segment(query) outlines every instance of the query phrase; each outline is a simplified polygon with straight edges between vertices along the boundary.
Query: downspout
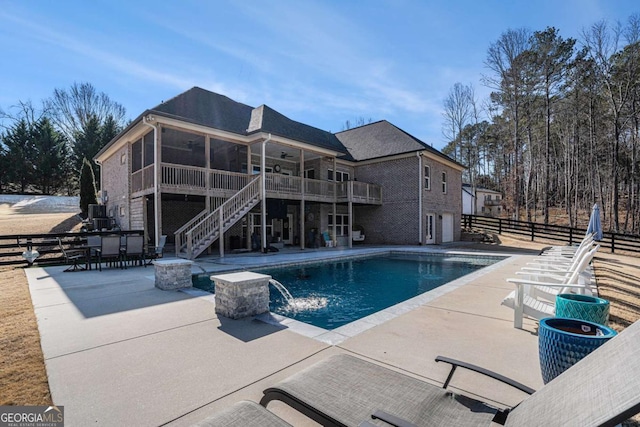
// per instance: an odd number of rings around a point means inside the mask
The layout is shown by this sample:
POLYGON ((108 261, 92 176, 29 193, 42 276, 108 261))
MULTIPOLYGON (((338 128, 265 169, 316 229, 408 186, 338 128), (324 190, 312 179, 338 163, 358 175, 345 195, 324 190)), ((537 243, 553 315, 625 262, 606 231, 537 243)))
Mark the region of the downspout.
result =
POLYGON ((154 202, 154 230, 155 242, 154 246, 157 247, 159 246, 160 221, 157 217, 158 207, 160 203, 158 189, 158 155, 157 132, 157 127, 148 122, 154 122, 155 118, 150 114, 143 117, 142 124, 151 127, 154 133, 154 202))
POLYGON ((419 191, 418 198, 418 218, 419 216, 418 224, 418 228, 419 240, 418 238, 419 246, 423 244, 422 218, 423 216, 423 179, 422 175, 423 173, 422 152, 416 152, 418 160, 418 187, 419 191))
POLYGON ((262 248, 262 252, 267 252, 266 221, 266 153, 266 145, 271 139, 271 135, 269 132, 267 139, 262 142, 261 151, 261 209, 261 220, 262 248))

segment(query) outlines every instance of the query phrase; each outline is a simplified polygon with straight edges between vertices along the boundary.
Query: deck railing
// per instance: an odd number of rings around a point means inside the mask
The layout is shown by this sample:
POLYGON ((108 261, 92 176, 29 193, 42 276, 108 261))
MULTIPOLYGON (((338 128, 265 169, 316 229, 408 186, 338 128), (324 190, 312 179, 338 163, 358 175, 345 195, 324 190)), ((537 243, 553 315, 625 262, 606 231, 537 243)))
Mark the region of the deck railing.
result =
POLYGON ((219 170, 209 170, 209 188, 213 189, 217 189, 238 191, 245 187, 250 181, 251 177, 246 174, 219 170))
POLYGON ((162 185, 174 188, 197 189, 206 189, 206 169, 197 167, 186 166, 180 165, 162 164, 162 185))
MULTIPOLYGON (((274 173, 266 173, 265 185, 268 197, 279 197, 297 200, 302 199, 304 187, 304 197, 309 200, 324 202, 345 202, 350 200, 359 203, 381 204, 381 189, 379 185, 355 181, 335 182, 311 179, 274 173)), ((193 192, 204 195, 208 192, 228 192, 224 197, 229 197, 246 186, 253 177, 247 174, 220 170, 208 170, 203 168, 162 163, 161 184, 164 190, 193 192)), ((154 172, 152 165, 132 174, 132 191, 136 192, 145 190, 153 187, 154 172)))

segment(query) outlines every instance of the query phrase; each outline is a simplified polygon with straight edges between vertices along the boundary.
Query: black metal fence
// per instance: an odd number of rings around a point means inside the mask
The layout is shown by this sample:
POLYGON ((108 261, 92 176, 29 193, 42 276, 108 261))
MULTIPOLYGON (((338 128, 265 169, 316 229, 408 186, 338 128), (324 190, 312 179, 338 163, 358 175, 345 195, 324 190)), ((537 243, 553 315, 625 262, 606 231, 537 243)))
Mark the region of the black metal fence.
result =
POLYGON ((79 246, 86 245, 88 236, 115 235, 121 236, 134 234, 139 235, 145 233, 141 230, 132 230, 128 231, 81 232, 50 233, 44 234, 0 235, 0 266, 13 265, 29 265, 23 253, 36 250, 39 254, 34 263, 38 265, 51 265, 62 264, 65 260, 58 242, 58 237, 66 250, 79 246))
MULTIPOLYGON (((532 242, 537 238, 564 242, 570 244, 579 243, 584 237, 586 233, 586 229, 582 229, 556 225, 547 225, 538 223, 499 218, 464 214, 462 217, 462 228, 480 228, 500 234, 504 232, 528 237, 532 242)), ((613 254, 616 250, 640 253, 640 236, 609 232, 604 231, 603 238, 599 243, 602 248, 609 249, 613 254)))

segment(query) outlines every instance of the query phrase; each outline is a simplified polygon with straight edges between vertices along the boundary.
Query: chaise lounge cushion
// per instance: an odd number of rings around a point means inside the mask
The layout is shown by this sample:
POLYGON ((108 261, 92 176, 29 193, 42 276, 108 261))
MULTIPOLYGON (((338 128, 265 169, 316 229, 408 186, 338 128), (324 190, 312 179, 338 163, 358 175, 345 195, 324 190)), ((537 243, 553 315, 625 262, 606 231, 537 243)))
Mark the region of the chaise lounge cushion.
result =
POLYGON ((456 395, 436 386, 349 355, 337 355, 326 359, 277 384, 274 388, 267 389, 261 402, 265 407, 271 398, 282 400, 280 396, 270 394, 283 393, 299 402, 304 406, 314 409, 332 419, 336 425, 358 426, 362 421, 371 420, 371 414, 379 409, 413 423, 424 425, 425 420, 437 420, 437 425, 466 426, 489 425, 497 409, 475 400, 456 395))

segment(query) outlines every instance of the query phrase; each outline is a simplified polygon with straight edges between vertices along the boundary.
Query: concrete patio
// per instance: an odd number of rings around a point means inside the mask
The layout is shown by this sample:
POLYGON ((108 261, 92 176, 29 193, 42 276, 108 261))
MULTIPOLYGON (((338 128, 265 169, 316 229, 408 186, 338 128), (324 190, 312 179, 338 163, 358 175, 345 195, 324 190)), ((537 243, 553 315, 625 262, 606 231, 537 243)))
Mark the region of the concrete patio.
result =
MULTIPOLYGON (((63 273, 64 267, 26 269, 41 337, 52 396, 56 405, 64 405, 67 426, 103 425, 189 425, 239 400, 259 401, 265 388, 315 362, 336 353, 349 353, 440 385, 446 378, 448 368, 433 361, 438 354, 460 359, 494 370, 536 389, 542 385, 537 352, 536 323, 525 320, 525 330, 513 329, 513 311, 499 304, 513 288, 505 281, 534 256, 533 250, 529 255, 517 254, 486 270, 432 291, 431 295, 386 315, 378 315, 375 321, 336 339, 293 327, 290 323, 270 324, 255 319, 231 320, 215 316, 213 295, 202 295, 198 292, 162 291, 154 287, 154 267, 63 273)), ((361 249, 249 254, 199 260, 192 272, 220 272, 331 257, 341 257, 391 249, 366 247, 361 249)), ((498 383, 467 372, 457 372, 452 385, 469 394, 479 396, 498 405, 514 405, 526 396, 498 383)), ((270 404, 269 409, 295 425, 317 425, 282 404, 270 404)), ((430 251, 434 248, 392 247, 393 250, 430 251)))

